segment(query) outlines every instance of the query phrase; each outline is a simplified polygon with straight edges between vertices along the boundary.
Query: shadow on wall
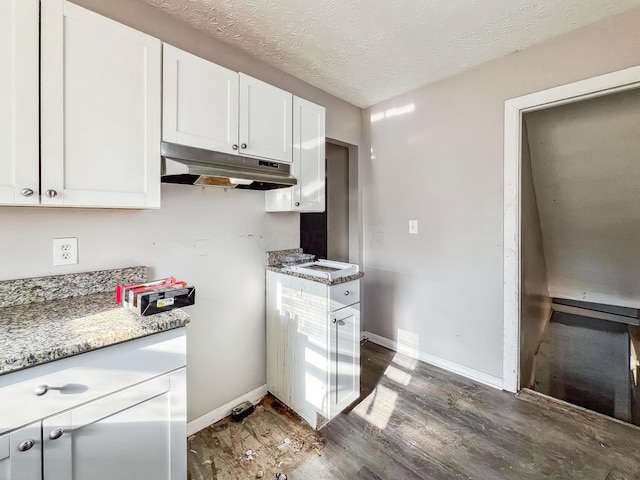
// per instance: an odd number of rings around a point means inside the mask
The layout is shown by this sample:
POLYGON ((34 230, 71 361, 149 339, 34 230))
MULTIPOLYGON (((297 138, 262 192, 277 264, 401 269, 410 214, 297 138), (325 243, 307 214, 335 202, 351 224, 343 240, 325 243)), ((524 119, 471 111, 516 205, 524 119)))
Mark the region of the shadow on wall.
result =
POLYGON ((403 275, 393 271, 381 270, 371 268, 367 270, 365 277, 363 277, 366 291, 365 315, 363 315, 363 329, 370 332, 388 339, 395 340, 396 325, 394 320, 396 316, 397 289, 403 275))

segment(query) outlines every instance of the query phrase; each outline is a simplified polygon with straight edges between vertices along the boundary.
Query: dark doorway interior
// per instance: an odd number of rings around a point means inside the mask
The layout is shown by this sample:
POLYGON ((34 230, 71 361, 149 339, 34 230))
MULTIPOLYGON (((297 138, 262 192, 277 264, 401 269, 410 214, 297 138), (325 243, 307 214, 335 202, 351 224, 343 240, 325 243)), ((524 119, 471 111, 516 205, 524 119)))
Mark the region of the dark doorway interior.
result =
POLYGON ((319 213, 300 213, 300 245, 304 252, 316 255, 317 258, 327 259, 327 214, 325 205, 325 212, 319 213))
POLYGON ((347 147, 326 143, 326 196, 325 211, 321 213, 300 213, 300 245, 304 252, 314 254, 318 258, 349 262, 349 151, 347 147))

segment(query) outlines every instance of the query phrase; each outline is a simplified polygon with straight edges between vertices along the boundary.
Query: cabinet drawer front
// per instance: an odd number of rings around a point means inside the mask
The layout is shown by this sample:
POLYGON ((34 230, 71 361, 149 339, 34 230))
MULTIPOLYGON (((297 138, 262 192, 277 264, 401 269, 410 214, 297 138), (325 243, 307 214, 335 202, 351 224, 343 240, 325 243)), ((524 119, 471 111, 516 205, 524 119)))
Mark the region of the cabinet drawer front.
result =
POLYGON ((354 281, 347 282, 329 287, 330 299, 330 311, 334 311, 360 302, 360 280, 352 280, 354 281))
POLYGON ((0 433, 77 406, 185 366, 186 362, 186 342, 185 329, 182 328, 158 334, 39 366, 0 376, 0 403, 3 407, 0 411, 0 433), (36 388, 47 385, 48 391, 41 395, 36 395, 36 388))

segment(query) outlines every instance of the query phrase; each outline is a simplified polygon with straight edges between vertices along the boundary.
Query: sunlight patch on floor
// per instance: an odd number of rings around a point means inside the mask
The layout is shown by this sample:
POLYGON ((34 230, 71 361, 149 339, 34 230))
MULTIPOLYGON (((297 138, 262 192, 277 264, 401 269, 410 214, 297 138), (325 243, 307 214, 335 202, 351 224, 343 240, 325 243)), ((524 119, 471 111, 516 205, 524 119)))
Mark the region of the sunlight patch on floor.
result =
POLYGON ((384 375, 391 380, 401 385, 406 386, 410 383, 412 376, 405 371, 395 367, 393 365, 389 365, 386 369, 384 375))
POLYGON ((385 429, 394 411, 398 396, 398 394, 390 389, 379 384, 373 392, 357 405, 352 411, 354 413, 372 425, 382 430, 385 429))

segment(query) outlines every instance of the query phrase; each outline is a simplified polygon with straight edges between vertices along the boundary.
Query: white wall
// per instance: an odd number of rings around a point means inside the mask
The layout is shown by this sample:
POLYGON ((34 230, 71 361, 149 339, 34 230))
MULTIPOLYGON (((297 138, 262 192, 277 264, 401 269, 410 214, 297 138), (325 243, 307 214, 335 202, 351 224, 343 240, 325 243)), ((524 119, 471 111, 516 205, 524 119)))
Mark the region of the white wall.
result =
POLYGON ((468 72, 413 91, 365 110, 363 138, 369 141, 361 151, 360 168, 364 191, 364 321, 367 330, 391 339, 409 342, 422 351, 496 377, 502 377, 503 355, 503 241, 502 220, 503 112, 506 99, 639 64, 640 10, 635 10, 565 35, 481 66, 468 72), (419 219, 419 235, 408 235, 407 219, 419 219), (369 122, 372 115, 379 121, 369 122))
POLYGON ((345 262, 349 262, 349 153, 348 148, 330 143, 326 143, 327 174, 327 259, 345 262))
POLYGON ((549 275, 549 289, 551 296, 621 306, 640 307, 640 258, 637 254, 640 249, 640 91, 639 89, 525 114, 531 149, 533 173, 549 275))
POLYGON ((522 137, 521 190, 521 283, 520 356, 520 386, 528 388, 534 387, 536 367, 536 355, 552 312, 548 286, 548 277, 537 200, 537 191, 534 187, 532 171, 530 150, 526 125, 524 123, 522 137))
MULTIPOLYGON (((264 193, 174 185, 162 185, 162 209, 155 211, 27 208, 11 207, 0 208, 0 280, 138 265, 151 266, 151 278, 175 275, 197 286, 196 305, 188 308, 193 320, 188 327, 188 418, 192 420, 264 384, 266 380, 265 365, 264 298, 265 293, 264 252, 271 249, 298 247, 299 243, 299 214, 264 214, 264 193), (51 239, 59 236, 78 236, 80 264, 70 267, 52 267, 51 239)), ((77 3, 235 70, 240 70, 324 106, 327 113, 327 132, 334 138, 353 144, 360 144, 361 110, 209 38, 148 5, 133 0, 78 0, 77 3)))

